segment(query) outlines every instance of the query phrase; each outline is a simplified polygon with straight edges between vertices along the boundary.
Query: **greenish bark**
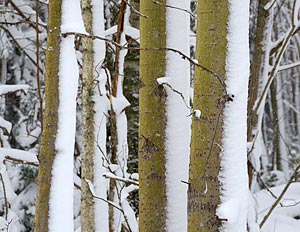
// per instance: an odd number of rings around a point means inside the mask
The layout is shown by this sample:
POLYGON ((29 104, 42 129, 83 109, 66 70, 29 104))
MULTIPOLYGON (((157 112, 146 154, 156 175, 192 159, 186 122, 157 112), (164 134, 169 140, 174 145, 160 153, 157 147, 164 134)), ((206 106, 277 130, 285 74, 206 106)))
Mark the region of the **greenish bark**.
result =
POLYGON ((45 77, 46 81, 45 86, 45 103, 46 101, 44 116, 44 126, 42 135, 40 152, 38 157, 40 164, 39 164, 37 196, 36 203, 36 207, 34 231, 37 232, 48 232, 48 227, 49 199, 51 179, 51 174, 52 166, 56 151, 55 150, 55 142, 57 130, 58 116, 58 109, 59 97, 58 92, 59 80, 58 75, 59 65, 60 43, 61 39, 60 35, 61 15, 61 8, 62 0, 49 0, 49 7, 48 36, 47 40, 46 63, 46 72, 45 77))
MULTIPOLYGON (((156 79, 165 76, 165 59, 166 55, 165 51, 146 51, 141 50, 140 57, 140 67, 141 83, 139 104, 140 112, 139 145, 139 173, 140 177, 139 182, 139 230, 145 232, 161 232, 165 231, 166 215, 165 210, 166 204, 165 193, 166 189, 165 182, 165 145, 164 141, 165 137, 165 93, 162 86, 158 86, 156 79)), ((164 48, 166 45, 165 1, 161 1, 163 5, 154 4, 152 0, 144 0, 140 2, 140 9, 148 18, 141 17, 140 25, 141 37, 141 49, 153 47, 164 48)))
POLYGON ((226 100, 225 96, 226 92, 223 84, 225 76, 226 48, 227 42, 226 38, 227 32, 228 10, 228 0, 199 0, 198 7, 197 42, 196 57, 200 64, 217 74, 219 77, 218 79, 209 72, 197 67, 195 71, 194 86, 194 109, 201 109, 202 115, 200 119, 194 118, 192 122, 192 133, 188 196, 188 232, 213 232, 218 231, 221 224, 220 220, 216 215, 216 209, 220 202, 220 185, 218 178, 220 167, 220 157, 222 142, 223 110, 226 100))
MULTIPOLYGON (((93 197, 85 180, 87 179, 93 182, 94 178, 94 144, 95 140, 94 135, 94 102, 93 98, 94 92, 94 63, 93 40, 86 38, 82 38, 82 46, 83 50, 82 55, 82 115, 83 141, 83 145, 81 169, 81 232, 88 232, 95 231, 94 202, 93 197)), ((82 13, 86 31, 90 34, 93 34, 92 26, 93 20, 91 0, 82 0, 82 13)))

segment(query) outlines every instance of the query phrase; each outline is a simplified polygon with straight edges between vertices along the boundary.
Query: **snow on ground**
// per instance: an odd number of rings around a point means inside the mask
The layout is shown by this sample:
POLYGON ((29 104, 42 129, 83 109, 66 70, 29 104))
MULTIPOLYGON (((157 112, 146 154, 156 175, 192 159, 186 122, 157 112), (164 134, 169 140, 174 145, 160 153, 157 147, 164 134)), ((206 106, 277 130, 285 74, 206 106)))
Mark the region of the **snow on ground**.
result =
MULTIPOLYGON (((300 220, 294 218, 300 216, 300 183, 292 183, 281 201, 272 213, 270 217, 266 222, 262 228, 261 232, 299 232, 300 224, 300 220)), ((267 190, 263 190, 256 193, 254 197, 259 208, 257 208, 259 223, 267 213, 276 200, 267 190)), ((270 188, 270 191, 277 197, 280 195, 285 185, 282 185, 270 188)))

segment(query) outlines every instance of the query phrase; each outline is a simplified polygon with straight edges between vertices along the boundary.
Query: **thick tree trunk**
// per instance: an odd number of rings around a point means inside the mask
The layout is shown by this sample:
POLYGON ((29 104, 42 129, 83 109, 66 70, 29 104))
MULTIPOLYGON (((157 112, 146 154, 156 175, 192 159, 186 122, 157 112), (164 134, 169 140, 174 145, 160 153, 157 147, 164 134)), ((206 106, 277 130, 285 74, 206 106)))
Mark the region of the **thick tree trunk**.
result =
MULTIPOLYGON (((165 209, 166 205, 165 194, 166 189, 165 182, 165 97, 165 93, 163 87, 158 85, 156 79, 165 76, 166 53, 162 51, 142 51, 140 55, 140 72, 141 76, 140 101, 140 117, 139 140, 139 173, 140 177, 139 182, 139 230, 145 232, 161 232, 166 231, 165 226, 166 216, 165 209)), ((162 5, 154 4, 152 0, 145 0, 140 2, 140 9, 148 18, 141 17, 140 27, 141 35, 141 48, 157 47, 162 48, 166 46, 166 40, 165 1, 161 1, 162 5)))
POLYGON ((194 118, 192 122, 192 135, 188 195, 188 232, 214 232, 219 230, 221 222, 216 215, 216 209, 220 202, 220 187, 218 177, 220 169, 220 157, 222 142, 223 111, 226 100, 224 97, 226 93, 223 85, 225 74, 227 22, 228 18, 228 0, 199 0, 198 14, 197 43, 196 57, 199 63, 218 75, 219 79, 209 72, 200 68, 196 68, 194 82, 194 108, 202 110, 202 115, 200 119, 194 118))
POLYGON ((46 86, 45 99, 46 103, 44 117, 44 125, 41 143, 40 153, 38 158, 40 162, 38 176, 38 184, 36 204, 35 225, 35 232, 48 232, 49 208, 49 200, 51 180, 51 173, 53 162, 55 155, 55 143, 58 124, 58 109, 59 97, 58 92, 59 80, 58 76, 59 66, 60 44, 61 39, 60 35, 61 17, 61 10, 62 0, 49 0, 49 10, 48 33, 46 57, 46 86))

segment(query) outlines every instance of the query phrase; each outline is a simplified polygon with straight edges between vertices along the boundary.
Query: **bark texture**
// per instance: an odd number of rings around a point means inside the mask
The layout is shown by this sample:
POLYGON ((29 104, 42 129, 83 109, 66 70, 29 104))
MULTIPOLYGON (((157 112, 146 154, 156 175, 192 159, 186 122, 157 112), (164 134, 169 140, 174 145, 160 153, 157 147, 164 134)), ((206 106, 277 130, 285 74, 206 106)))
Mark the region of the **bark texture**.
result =
POLYGON ((255 43, 253 56, 250 68, 249 90, 248 91, 248 108, 247 113, 248 111, 247 133, 248 141, 251 141, 253 138, 253 130, 257 123, 257 115, 254 114, 253 109, 256 100, 258 95, 259 81, 261 76, 264 71, 263 68, 265 67, 264 62, 265 64, 265 52, 264 45, 266 30, 265 32, 266 26, 267 18, 270 14, 263 8, 268 2, 268 0, 260 0, 259 2, 256 28, 255 43))
MULTIPOLYGON (((95 140, 94 135, 94 102, 93 98, 94 92, 94 66, 93 40, 86 38, 82 38, 82 44, 83 48, 82 57, 82 104, 82 109, 83 145, 81 173, 81 220, 81 232, 88 232, 95 231, 94 205, 94 201, 88 185, 84 179, 87 179, 93 182, 94 178, 94 144, 95 140)), ((86 30, 89 34, 93 34, 92 26, 93 22, 92 9, 92 5, 90 0, 82 0, 82 10, 83 18, 86 30)))
POLYGON ((61 39, 60 35, 61 15, 61 8, 62 0, 50 0, 49 3, 48 37, 47 41, 46 62, 46 72, 45 77, 46 81, 45 86, 45 103, 46 101, 44 116, 44 126, 41 141, 40 153, 38 158, 40 163, 39 165, 37 194, 36 205, 36 211, 34 224, 34 232, 48 232, 49 206, 49 199, 51 179, 51 174, 52 166, 56 151, 55 150, 55 142, 57 130, 58 116, 58 109, 59 97, 58 93, 59 79, 58 77, 59 65, 60 43, 61 39))
MULTIPOLYGON (((254 108, 258 95, 259 89, 263 82, 263 76, 266 71, 268 59, 268 55, 266 50, 265 43, 269 35, 268 28, 267 27, 269 19, 269 13, 263 8, 268 2, 268 0, 259 0, 257 20, 255 38, 255 43, 253 57, 251 61, 250 70, 250 75, 248 93, 247 119, 247 141, 252 142, 254 138, 258 124, 257 112, 254 112, 254 108)), ((248 158, 249 158, 248 164, 249 186, 250 188, 252 184, 253 174, 253 167, 251 163, 251 159, 252 153, 250 153, 248 158)))
MULTIPOLYGON (((165 181, 165 93, 163 87, 158 85, 156 81, 157 78, 165 76, 165 59, 166 55, 165 51, 141 51, 140 56, 140 71, 141 77, 140 100, 140 117, 139 140, 139 173, 140 177, 139 182, 139 230, 145 232, 161 232, 166 231, 165 226, 166 216, 165 209, 166 205, 165 192, 166 190, 165 181)), ((158 47, 166 47, 166 26, 165 17, 166 11, 165 6, 165 1, 161 1, 162 5, 157 5, 151 0, 145 0, 140 2, 140 9, 148 18, 141 17, 140 27, 141 35, 141 48, 158 47)))
POLYGON ((194 109, 201 109, 202 115, 200 119, 194 118, 192 122, 192 135, 188 195, 188 232, 214 232, 219 230, 221 222, 216 215, 216 209, 220 202, 220 186, 218 178, 220 167, 220 157, 222 142, 222 136, 223 114, 224 106, 227 100, 225 89, 223 84, 225 76, 227 22, 228 18, 228 0, 200 0, 198 11, 197 44, 196 57, 199 63, 218 75, 219 79, 207 71, 197 67, 195 71, 194 86, 194 109))

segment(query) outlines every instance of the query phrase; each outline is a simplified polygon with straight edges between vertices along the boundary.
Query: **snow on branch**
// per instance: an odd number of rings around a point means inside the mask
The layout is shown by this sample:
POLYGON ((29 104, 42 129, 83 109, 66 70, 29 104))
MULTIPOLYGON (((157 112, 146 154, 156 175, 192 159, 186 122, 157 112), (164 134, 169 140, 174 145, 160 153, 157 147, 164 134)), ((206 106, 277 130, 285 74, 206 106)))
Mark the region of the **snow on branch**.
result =
POLYGON ((169 77, 160 77, 162 78, 157 78, 156 80, 158 83, 160 85, 169 87, 171 91, 172 90, 175 93, 179 95, 183 101, 185 105, 188 109, 192 110, 192 107, 189 106, 182 92, 178 91, 179 90, 174 89, 170 83, 171 78, 169 77))
POLYGON ((127 227, 129 231, 137 231, 133 228, 136 228, 136 225, 131 224, 132 222, 131 218, 132 218, 130 214, 129 221, 126 212, 129 213, 128 210, 129 205, 125 205, 125 210, 121 207, 115 203, 113 202, 98 196, 97 196, 93 183, 90 181, 92 180, 84 179, 88 185, 89 187, 89 189, 93 197, 93 198, 98 199, 107 203, 120 211, 123 215, 126 223, 126 227, 127 227))
POLYGON ((121 97, 117 97, 117 98, 112 96, 112 105, 114 112, 118 115, 123 112, 126 108, 126 107, 130 106, 130 104, 128 100, 123 96, 121 97))
POLYGON ((289 64, 285 65, 282 65, 278 67, 278 72, 284 71, 288 69, 290 69, 300 66, 300 62, 296 62, 294 63, 289 64))
POLYGON ((117 176, 112 173, 108 172, 106 174, 105 172, 102 176, 106 178, 114 179, 120 181, 131 184, 136 185, 138 186, 139 184, 139 182, 131 179, 117 176))
POLYGON ((139 11, 126 0, 123 1, 129 6, 132 11, 142 17, 147 18, 148 18, 148 16, 144 14, 139 11))
POLYGON ((114 45, 122 49, 144 51, 170 51, 176 53, 181 56, 182 60, 187 60, 193 65, 200 68, 209 73, 214 77, 217 78, 220 83, 223 87, 226 92, 226 85, 223 79, 220 75, 206 67, 200 64, 196 60, 192 59, 187 55, 180 51, 176 49, 167 47, 151 47, 145 48, 135 47, 131 47, 126 45, 122 45, 110 39, 108 39, 104 37, 88 34, 79 33, 73 32, 72 32, 61 33, 63 37, 67 37, 69 35, 74 35, 80 37, 89 38, 94 40, 98 39, 114 45))
POLYGON ((0 129, 2 129, 4 134, 5 135, 9 135, 10 132, 12 127, 12 124, 8 121, 1 117, 0 118, 0 129))
POLYGON ((262 104, 273 81, 274 80, 279 69, 279 66, 281 62, 283 56, 289 44, 291 39, 300 28, 299 21, 294 21, 295 15, 296 14, 298 14, 299 10, 299 6, 294 2, 292 17, 292 25, 286 34, 286 36, 283 41, 278 54, 276 58, 273 66, 271 72, 270 70, 269 76, 267 82, 264 87, 261 95, 258 99, 254 107, 254 111, 256 115, 258 111, 262 106, 262 104))
POLYGON ((5 94, 14 92, 18 91, 22 91, 27 92, 30 86, 29 85, 21 84, 19 85, 0 85, 0 95, 4 95, 5 94))
POLYGON ((151 1, 155 4, 163 6, 177 10, 183 11, 187 13, 194 18, 197 18, 197 16, 196 16, 191 12, 188 10, 178 7, 172 6, 173 5, 164 4, 161 2, 155 0, 151 1))
POLYGON ((299 173, 300 169, 300 164, 295 168, 294 172, 290 178, 288 182, 285 186, 281 193, 277 199, 273 204, 266 215, 265 216, 262 220, 259 226, 260 226, 261 229, 266 222, 276 207, 281 201, 288 189, 293 182, 298 173, 299 173))
POLYGON ((18 162, 25 164, 30 164, 34 166, 38 166, 38 160, 36 154, 31 152, 21 150, 17 149, 5 148, 0 148, 0 155, 2 155, 6 159, 18 162))

